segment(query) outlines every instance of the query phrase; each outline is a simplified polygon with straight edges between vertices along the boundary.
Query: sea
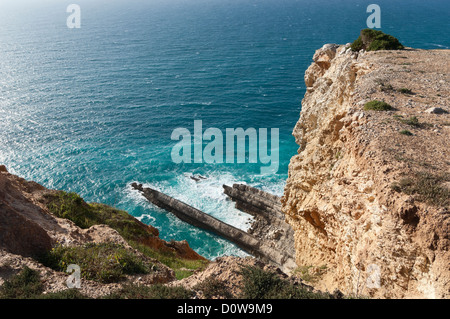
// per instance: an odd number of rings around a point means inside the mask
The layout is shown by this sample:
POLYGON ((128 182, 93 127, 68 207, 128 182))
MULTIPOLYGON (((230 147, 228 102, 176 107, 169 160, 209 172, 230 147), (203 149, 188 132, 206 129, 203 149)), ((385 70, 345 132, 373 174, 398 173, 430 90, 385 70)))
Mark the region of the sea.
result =
POLYGON ((245 252, 226 240, 178 220, 175 216, 147 202, 130 184, 136 182, 155 188, 240 229, 248 230, 253 217, 236 209, 223 193, 222 184, 244 183, 282 196, 290 159, 298 150, 292 131, 300 115, 302 98, 305 92, 304 72, 311 63, 314 51, 327 43, 345 44, 354 41, 367 25, 367 6, 375 3, 380 7, 381 30, 398 38, 405 46, 426 49, 448 49, 450 45, 450 0, 372 0, 368 1, 334 0, 160 0, 0 0, 0 162, 12 173, 40 183, 48 188, 79 193, 87 202, 100 202, 125 210, 143 222, 155 226, 164 240, 186 240, 195 251, 211 260, 224 255, 246 256, 245 252), (246 152, 245 162, 175 162, 171 153, 178 141, 171 138, 177 127, 194 135, 194 121, 202 121, 202 132, 211 127, 225 134, 227 129, 278 129, 278 146, 259 138, 260 143, 267 142, 270 151, 277 155, 275 171, 261 173, 262 162, 250 162, 250 148, 246 152), (190 177, 199 174, 207 178, 197 181, 190 177), (69 23, 74 19, 79 22, 79 28, 69 23), (67 10, 74 3, 79 11, 67 10))

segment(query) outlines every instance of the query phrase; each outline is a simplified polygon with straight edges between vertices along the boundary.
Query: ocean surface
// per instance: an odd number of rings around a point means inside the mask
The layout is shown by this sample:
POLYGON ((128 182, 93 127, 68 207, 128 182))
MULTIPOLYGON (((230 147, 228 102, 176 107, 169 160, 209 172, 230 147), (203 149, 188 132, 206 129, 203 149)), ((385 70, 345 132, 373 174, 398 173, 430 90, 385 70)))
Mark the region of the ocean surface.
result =
MULTIPOLYGON (((326 43, 346 43, 354 41, 366 24, 366 7, 375 1, 326 0, 179 0, 147 1, 61 0, 43 1, 0 0, 0 164, 5 164, 10 172, 40 183, 49 188, 77 192, 87 201, 102 202, 125 210, 142 221, 158 228, 162 239, 186 240, 199 253, 211 259, 224 255, 246 255, 240 249, 227 241, 191 226, 147 202, 129 186, 134 181, 152 186, 241 229, 248 229, 251 217, 235 209, 223 194, 222 185, 243 182, 282 196, 289 161, 298 148, 291 133, 298 119, 305 88, 303 77, 315 51, 326 43), (279 128, 279 170, 270 174, 261 174, 259 163, 177 164, 172 161, 171 150, 177 142, 170 139, 173 130, 182 127, 193 133, 194 120, 202 120, 204 130, 213 127, 225 132, 226 128, 279 128), (81 7, 81 29, 68 29, 66 7, 73 2, 81 7), (190 179, 192 173, 209 177, 199 182, 190 179)), ((450 48, 450 1, 376 0, 381 9, 381 30, 397 37, 406 46, 428 49, 450 48)))

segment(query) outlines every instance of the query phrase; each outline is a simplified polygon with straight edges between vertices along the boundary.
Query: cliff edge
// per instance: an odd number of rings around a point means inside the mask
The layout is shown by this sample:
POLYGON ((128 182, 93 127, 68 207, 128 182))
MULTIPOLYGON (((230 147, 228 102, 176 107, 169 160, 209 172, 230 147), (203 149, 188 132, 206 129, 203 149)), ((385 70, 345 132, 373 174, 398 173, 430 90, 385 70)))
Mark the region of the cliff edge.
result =
POLYGON ((306 93, 302 102, 301 114, 293 133, 300 148, 289 164, 289 175, 282 200, 282 209, 295 232, 296 263, 300 267, 321 267, 326 270, 315 288, 331 291, 337 288, 347 294, 363 295, 378 298, 450 298, 449 206, 450 164, 449 144, 450 122, 449 108, 450 50, 422 50, 410 49, 391 51, 353 52, 348 44, 344 46, 328 44, 315 52, 312 64, 305 73, 306 93), (372 107, 380 104, 387 107, 372 107))

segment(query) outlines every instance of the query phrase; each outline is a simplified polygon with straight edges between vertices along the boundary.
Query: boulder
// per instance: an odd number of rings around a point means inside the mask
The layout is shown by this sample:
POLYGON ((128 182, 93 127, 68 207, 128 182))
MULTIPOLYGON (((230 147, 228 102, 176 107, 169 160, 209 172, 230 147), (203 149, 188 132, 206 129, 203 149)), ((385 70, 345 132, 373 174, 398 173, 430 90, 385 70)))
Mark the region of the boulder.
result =
POLYGON ((432 107, 424 111, 427 113, 432 114, 442 114, 449 113, 447 112, 443 109, 438 107, 432 107))

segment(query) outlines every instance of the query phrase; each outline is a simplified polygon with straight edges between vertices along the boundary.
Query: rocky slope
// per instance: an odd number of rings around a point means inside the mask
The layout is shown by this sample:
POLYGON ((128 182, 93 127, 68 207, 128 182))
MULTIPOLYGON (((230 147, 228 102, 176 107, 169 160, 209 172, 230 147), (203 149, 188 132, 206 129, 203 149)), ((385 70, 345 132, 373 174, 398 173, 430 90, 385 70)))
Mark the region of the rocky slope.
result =
MULTIPOLYGON (((0 166, 0 285, 26 267, 36 270, 40 273, 45 283, 45 293, 60 291, 66 289, 67 273, 53 270, 39 262, 39 257, 55 247, 75 247, 87 244, 111 243, 123 247, 145 263, 152 265, 150 273, 128 276, 123 282, 107 283, 101 283, 91 280, 82 280, 80 292, 88 297, 100 297, 118 289, 124 284, 135 283, 144 284, 165 283, 175 280, 175 271, 154 258, 150 258, 132 247, 129 240, 125 240, 123 236, 116 230, 105 224, 96 224, 86 228, 81 228, 69 219, 56 217, 49 209, 49 198, 60 193, 48 189, 38 184, 8 173, 4 166, 0 166)), ((170 256, 177 261, 184 260, 206 260, 189 247, 186 241, 176 242, 166 242, 158 237, 159 233, 157 229, 149 225, 144 224, 127 214, 104 205, 95 204, 111 214, 108 221, 115 221, 119 225, 124 225, 124 230, 129 231, 133 229, 140 236, 134 241, 149 249, 157 255, 170 256)), ((80 198, 80 207, 91 207, 80 198)))
POLYGON ((326 271, 316 287, 329 291, 338 288, 346 294, 366 295, 378 298, 450 298, 449 182, 450 164, 449 144, 450 122, 449 110, 450 50, 421 50, 409 49, 396 51, 352 52, 348 47, 329 44, 315 52, 312 64, 305 73, 306 93, 302 102, 301 114, 293 133, 300 148, 297 155, 291 159, 287 183, 282 201, 282 209, 295 231, 296 263, 302 267, 322 266, 326 271), (392 106, 393 110, 383 111, 365 110, 363 105, 372 100, 384 101, 392 106))

